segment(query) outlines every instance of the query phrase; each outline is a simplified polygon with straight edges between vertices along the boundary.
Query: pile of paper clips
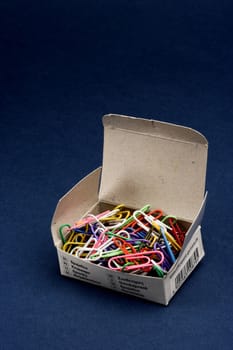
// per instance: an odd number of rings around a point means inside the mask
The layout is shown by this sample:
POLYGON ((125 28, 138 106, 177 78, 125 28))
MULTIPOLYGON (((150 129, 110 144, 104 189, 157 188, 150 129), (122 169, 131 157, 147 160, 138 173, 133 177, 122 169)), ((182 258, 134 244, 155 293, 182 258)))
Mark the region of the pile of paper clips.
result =
POLYGON ((159 277, 163 277, 175 262, 184 242, 186 231, 176 217, 164 214, 161 210, 151 210, 149 204, 138 210, 130 210, 124 207, 124 205, 120 205, 111 210, 105 211, 97 215, 89 214, 84 218, 77 222, 72 226, 65 224, 60 227, 59 232, 62 242, 62 250, 77 257, 81 258, 108 268, 112 270, 141 274, 159 277))

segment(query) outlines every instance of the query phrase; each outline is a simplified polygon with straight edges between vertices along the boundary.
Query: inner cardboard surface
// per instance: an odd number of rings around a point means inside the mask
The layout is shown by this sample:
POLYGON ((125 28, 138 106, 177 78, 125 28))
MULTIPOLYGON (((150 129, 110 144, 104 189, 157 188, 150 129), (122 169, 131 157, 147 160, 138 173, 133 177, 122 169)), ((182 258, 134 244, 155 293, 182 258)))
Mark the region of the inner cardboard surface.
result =
POLYGON ((103 165, 99 195, 99 201, 111 203, 122 203, 133 208, 140 208, 146 203, 150 204, 152 208, 157 206, 172 215, 176 215, 188 221, 192 221, 200 208, 204 195, 208 143, 204 136, 192 129, 181 126, 151 120, 115 115, 108 115, 103 117, 104 129, 104 140, 103 165))

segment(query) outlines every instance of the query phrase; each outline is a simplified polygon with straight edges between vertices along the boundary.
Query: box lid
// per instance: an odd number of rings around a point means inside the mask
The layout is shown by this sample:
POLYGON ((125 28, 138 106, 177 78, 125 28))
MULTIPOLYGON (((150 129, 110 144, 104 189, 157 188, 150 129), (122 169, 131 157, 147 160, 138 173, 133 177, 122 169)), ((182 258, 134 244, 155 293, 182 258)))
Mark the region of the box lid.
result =
POLYGON ((204 198, 207 159, 208 143, 205 137, 195 130, 178 125, 152 120, 111 114, 103 116, 104 136, 103 165, 99 196, 100 200, 113 204, 122 203, 134 209, 149 204, 154 208, 161 208, 167 213, 176 215, 181 218, 192 221, 199 209, 204 198))

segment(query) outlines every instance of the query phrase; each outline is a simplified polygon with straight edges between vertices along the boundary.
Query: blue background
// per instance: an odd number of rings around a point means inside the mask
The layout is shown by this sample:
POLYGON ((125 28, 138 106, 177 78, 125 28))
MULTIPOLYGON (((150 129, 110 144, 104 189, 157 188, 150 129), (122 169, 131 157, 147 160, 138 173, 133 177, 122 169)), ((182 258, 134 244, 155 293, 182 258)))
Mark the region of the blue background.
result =
POLYGON ((233 337, 232 325, 233 317, 232 297, 233 293, 232 253, 233 243, 232 215, 233 91, 233 1, 222 1, 92 0, 20 1, 2 0, 0 4, 0 153, 1 157, 0 210, 1 238, 0 349, 96 349, 192 349, 231 349, 233 337), (58 199, 86 174, 101 164, 103 134, 101 118, 103 114, 111 112, 162 120, 195 128, 204 134, 209 141, 209 153, 207 178, 208 200, 203 226, 203 235, 206 257, 167 307, 162 306, 60 276, 56 254, 50 234, 50 222, 58 199))

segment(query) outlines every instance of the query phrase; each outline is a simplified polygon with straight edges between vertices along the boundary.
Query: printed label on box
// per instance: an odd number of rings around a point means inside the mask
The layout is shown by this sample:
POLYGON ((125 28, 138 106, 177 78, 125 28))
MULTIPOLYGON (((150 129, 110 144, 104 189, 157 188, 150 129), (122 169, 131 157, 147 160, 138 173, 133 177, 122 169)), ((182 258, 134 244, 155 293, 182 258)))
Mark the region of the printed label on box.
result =
POLYGON ((91 265, 90 268, 85 265, 87 264, 83 264, 79 262, 76 261, 78 260, 74 257, 67 255, 60 251, 58 251, 58 254, 60 265, 61 274, 91 283, 99 285, 101 285, 101 283, 98 279, 92 278, 91 273, 91 265))

